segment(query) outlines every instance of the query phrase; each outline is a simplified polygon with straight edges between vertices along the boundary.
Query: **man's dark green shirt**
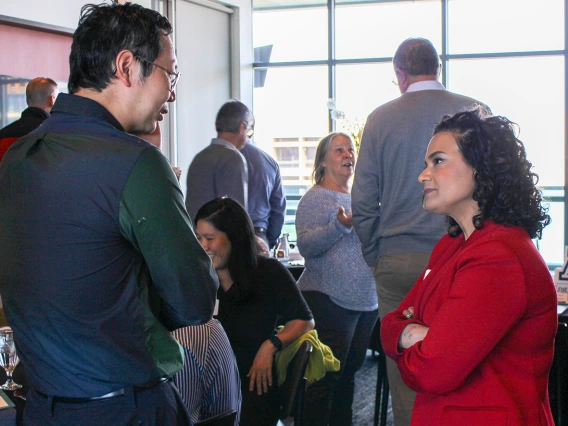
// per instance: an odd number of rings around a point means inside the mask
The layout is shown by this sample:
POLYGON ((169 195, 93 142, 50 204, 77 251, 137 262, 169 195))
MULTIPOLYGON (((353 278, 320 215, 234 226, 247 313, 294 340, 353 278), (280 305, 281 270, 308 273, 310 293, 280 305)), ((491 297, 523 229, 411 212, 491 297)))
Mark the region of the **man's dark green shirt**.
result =
POLYGON ((52 115, 39 129, 14 143, 0 165, 0 289, 7 318, 14 332, 18 353, 23 363, 31 387, 48 395, 72 397, 86 397, 102 395, 129 385, 142 385, 164 376, 170 376, 181 368, 183 361, 181 348, 168 331, 184 326, 204 323, 211 319, 218 282, 209 258, 196 240, 177 180, 168 162, 158 149, 145 141, 124 132, 118 121, 98 103, 80 96, 60 94, 52 110, 52 115))

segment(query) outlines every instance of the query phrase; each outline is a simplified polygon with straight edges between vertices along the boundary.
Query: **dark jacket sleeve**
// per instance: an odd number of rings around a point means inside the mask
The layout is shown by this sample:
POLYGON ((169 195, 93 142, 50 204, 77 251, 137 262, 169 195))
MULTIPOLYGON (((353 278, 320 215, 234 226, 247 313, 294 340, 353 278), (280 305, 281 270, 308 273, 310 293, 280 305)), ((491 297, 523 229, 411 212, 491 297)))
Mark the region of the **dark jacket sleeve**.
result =
POLYGON ((285 219, 286 203, 286 199, 283 192, 282 181, 278 165, 276 165, 276 173, 273 190, 272 190, 269 201, 270 205, 270 216, 268 221, 267 236, 268 241, 271 248, 275 246, 278 238, 280 235, 285 219))
POLYGON ((209 258, 196 239, 190 219, 184 206, 183 196, 176 177, 165 157, 156 149, 151 148, 146 150, 139 158, 130 175, 123 192, 120 208, 120 226, 123 234, 143 256, 150 272, 153 284, 152 292, 158 296, 162 301, 160 318, 169 329, 205 323, 212 317, 218 280, 209 258))

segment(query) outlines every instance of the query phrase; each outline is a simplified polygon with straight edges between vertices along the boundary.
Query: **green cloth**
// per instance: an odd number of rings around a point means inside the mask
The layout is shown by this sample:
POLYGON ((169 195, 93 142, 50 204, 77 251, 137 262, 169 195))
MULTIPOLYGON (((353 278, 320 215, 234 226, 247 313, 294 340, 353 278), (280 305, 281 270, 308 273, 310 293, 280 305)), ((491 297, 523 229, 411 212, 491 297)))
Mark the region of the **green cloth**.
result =
POLYGON ((310 355, 305 374, 308 386, 323 378, 328 371, 337 372, 340 368, 340 362, 333 354, 330 348, 319 340, 316 330, 311 330, 300 337, 295 341, 284 349, 275 354, 275 360, 278 378, 278 387, 284 383, 286 377, 287 367, 297 352, 303 342, 307 340, 312 343, 313 349, 310 355))

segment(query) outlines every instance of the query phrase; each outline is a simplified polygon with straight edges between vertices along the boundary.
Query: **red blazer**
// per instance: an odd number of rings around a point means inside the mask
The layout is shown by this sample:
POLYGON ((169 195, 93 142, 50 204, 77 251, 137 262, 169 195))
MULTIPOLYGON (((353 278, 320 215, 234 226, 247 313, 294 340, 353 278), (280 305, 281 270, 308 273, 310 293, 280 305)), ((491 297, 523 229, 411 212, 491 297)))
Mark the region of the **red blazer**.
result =
POLYGON ((483 229, 474 231, 466 242, 462 234, 455 238, 445 235, 433 250, 428 267, 396 311, 390 313, 382 319, 381 338, 385 353, 395 360, 406 384, 417 392, 411 425, 459 426, 554 425, 548 398, 548 374, 552 363, 554 339, 557 328, 556 291, 549 270, 526 232, 522 228, 501 226, 486 221, 483 229), (424 340, 403 351, 397 350, 400 333, 410 321, 430 327, 424 340), (414 310, 414 319, 406 320, 401 311, 412 306, 414 310))

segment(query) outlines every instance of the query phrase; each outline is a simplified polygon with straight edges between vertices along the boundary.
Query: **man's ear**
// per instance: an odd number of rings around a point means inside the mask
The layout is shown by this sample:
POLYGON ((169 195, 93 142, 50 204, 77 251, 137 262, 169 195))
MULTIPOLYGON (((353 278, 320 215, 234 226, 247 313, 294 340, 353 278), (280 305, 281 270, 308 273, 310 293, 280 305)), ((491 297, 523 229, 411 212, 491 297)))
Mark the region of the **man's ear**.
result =
POLYGON ((405 85, 407 77, 407 76, 406 72, 401 68, 397 67, 395 69, 395 73, 398 83, 399 87, 405 85))
POLYGON ((115 61, 115 67, 116 71, 114 75, 127 87, 131 87, 133 81, 134 71, 138 69, 138 62, 136 58, 132 52, 128 50, 121 50, 117 55, 115 61))
POLYGON ((49 97, 48 104, 49 108, 53 107, 53 106, 58 95, 58 93, 54 93, 49 97))

